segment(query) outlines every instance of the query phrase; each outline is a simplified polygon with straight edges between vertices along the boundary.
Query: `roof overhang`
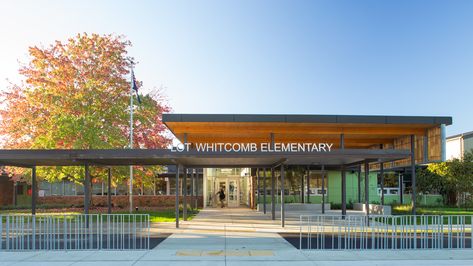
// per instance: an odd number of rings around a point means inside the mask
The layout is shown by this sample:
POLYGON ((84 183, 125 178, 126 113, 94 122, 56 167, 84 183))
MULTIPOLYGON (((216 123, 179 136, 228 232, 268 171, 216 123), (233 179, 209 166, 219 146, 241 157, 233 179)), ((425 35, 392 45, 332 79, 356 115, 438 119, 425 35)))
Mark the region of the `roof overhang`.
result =
POLYGON ((195 151, 183 152, 173 152, 168 149, 100 149, 98 150, 0 150, 0 165, 25 167, 40 166, 77 166, 87 164, 101 166, 146 165, 166 165, 179 164, 189 167, 201 168, 214 167, 273 167, 283 163, 289 165, 355 165, 365 161, 374 162, 387 162, 407 158, 411 153, 406 150, 347 149, 333 150, 329 152, 247 152, 199 152, 195 151))
POLYGON ((339 115, 247 115, 225 114, 163 114, 163 121, 172 132, 181 142, 196 143, 256 143, 269 142, 273 136, 275 142, 287 143, 292 142, 296 143, 311 142, 327 142, 334 143, 334 147, 338 147, 340 140, 340 135, 344 133, 345 143, 345 148, 357 148, 364 149, 383 144, 392 144, 395 139, 412 135, 423 136, 428 135, 428 129, 439 128, 441 124, 448 125, 452 123, 452 117, 408 116, 361 116, 339 115))

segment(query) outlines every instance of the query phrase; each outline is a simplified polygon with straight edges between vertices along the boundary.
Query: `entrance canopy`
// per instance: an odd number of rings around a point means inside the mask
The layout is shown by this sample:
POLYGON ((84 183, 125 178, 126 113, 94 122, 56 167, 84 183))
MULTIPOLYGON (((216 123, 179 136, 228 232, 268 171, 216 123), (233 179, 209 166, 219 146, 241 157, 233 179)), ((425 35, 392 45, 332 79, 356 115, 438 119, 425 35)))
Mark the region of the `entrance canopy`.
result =
MULTIPOLYGON (((386 116, 306 115, 234 115, 178 114, 163 114, 163 121, 180 141, 194 145, 189 151, 179 152, 168 149, 134 149, 72 150, 0 150, 0 165, 5 165, 29 167, 35 166, 100 165, 108 166, 129 165, 165 165, 178 164, 190 167, 247 167, 272 166, 283 163, 290 165, 352 165, 364 162, 390 162, 408 158, 410 154, 410 137, 415 136, 416 154, 416 161, 426 162, 440 159, 442 138, 441 127, 452 123, 452 117, 386 116), (315 143, 317 142, 332 143, 332 151, 290 152, 231 152, 197 151, 194 146, 199 143, 315 143)), ((411 164, 405 160, 404 164, 411 164)))
POLYGON ((194 151, 186 152, 173 152, 167 149, 103 149, 99 150, 0 150, 0 165, 27 167, 38 166, 70 166, 87 164, 100 166, 139 165, 166 165, 179 164, 189 167, 201 168, 210 167, 264 167, 275 166, 281 163, 292 165, 328 165, 355 164, 366 160, 384 162, 402 159, 408 157, 410 153, 408 150, 390 150, 356 149, 334 150, 330 152, 293 152, 289 153, 271 152, 198 152, 194 151))
POLYGON ((272 137, 274 142, 284 143, 293 142, 297 143, 312 142, 330 142, 334 144, 334 148, 340 148, 340 135, 344 134, 344 149, 363 149, 378 148, 380 144, 393 145, 400 138, 412 135, 425 137, 433 129, 439 129, 441 125, 451 125, 452 117, 399 116, 362 116, 340 115, 250 115, 216 114, 212 115, 202 114, 163 114, 163 121, 173 133, 181 142, 198 143, 217 143, 228 142, 253 143, 270 142, 272 137))

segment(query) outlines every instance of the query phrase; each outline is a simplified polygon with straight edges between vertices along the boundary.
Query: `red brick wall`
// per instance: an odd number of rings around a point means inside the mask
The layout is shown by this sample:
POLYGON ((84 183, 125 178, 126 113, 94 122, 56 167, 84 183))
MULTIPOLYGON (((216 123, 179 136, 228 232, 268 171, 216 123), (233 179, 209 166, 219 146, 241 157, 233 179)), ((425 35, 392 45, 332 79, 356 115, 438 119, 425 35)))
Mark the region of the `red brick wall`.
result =
MULTIPOLYGON (((135 206, 142 207, 175 207, 175 196, 173 195, 168 196, 164 195, 159 195, 155 196, 151 195, 145 195, 141 196, 133 196, 133 201, 135 206)), ((84 202, 84 196, 46 196, 44 197, 38 197, 38 204, 69 204, 74 206, 79 207, 83 206, 84 202)), ((123 208, 128 207, 128 203, 129 197, 126 195, 120 195, 116 196, 112 196, 112 205, 115 207, 121 207, 123 208)), ((103 207, 107 206, 107 196, 98 196, 94 195, 92 198, 92 207, 103 207)), ((202 207, 202 196, 198 196, 198 203, 199 207, 202 207)), ((187 199, 188 204, 190 204, 191 197, 189 195, 187 199)), ((179 200, 182 204, 182 195, 179 200)))

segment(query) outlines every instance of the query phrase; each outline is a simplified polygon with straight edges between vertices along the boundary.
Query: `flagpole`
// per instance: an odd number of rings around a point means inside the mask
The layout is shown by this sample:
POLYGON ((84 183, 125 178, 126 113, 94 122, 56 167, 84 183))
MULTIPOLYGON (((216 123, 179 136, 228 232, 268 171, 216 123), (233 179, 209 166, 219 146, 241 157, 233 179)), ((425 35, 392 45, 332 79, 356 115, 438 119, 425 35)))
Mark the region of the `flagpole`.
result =
MULTIPOLYGON (((130 143, 129 145, 130 149, 133 149, 133 113, 134 109, 133 96, 133 64, 131 67, 131 71, 130 92, 130 143)), ((130 207, 129 209, 130 215, 133 211, 133 167, 131 164, 129 167, 130 172, 129 187, 129 205, 130 207)))

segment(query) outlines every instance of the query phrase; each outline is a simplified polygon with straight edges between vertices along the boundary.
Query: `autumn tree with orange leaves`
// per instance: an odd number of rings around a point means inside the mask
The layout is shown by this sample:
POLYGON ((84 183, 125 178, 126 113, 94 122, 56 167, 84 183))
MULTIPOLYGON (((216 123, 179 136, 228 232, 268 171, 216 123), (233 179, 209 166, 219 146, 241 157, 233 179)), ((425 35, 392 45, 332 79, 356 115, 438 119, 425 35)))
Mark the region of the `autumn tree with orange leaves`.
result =
MULTIPOLYGON (((130 69, 135 63, 133 58, 127 55, 127 50, 132 44, 122 36, 89 34, 80 34, 64 42, 58 41, 47 47, 29 47, 29 62, 21 67, 19 71, 24 78, 21 84, 12 84, 8 89, 0 91, 0 145, 5 149, 90 149, 127 148, 129 143, 129 121, 130 69)), ((155 90, 146 95, 141 95, 142 103, 136 106, 134 117, 134 148, 164 148, 170 143, 170 139, 166 134, 166 128, 161 120, 162 113, 170 110, 160 90, 155 90)), ((83 177, 83 167, 40 167, 37 175, 50 181, 66 179, 80 181, 83 177)), ((136 174, 144 182, 145 177, 153 177, 155 171, 151 168, 139 168, 136 174)), ((125 168, 116 168, 115 177, 126 178, 125 168)), ((93 173, 97 179, 103 174, 98 167, 93 173)))

